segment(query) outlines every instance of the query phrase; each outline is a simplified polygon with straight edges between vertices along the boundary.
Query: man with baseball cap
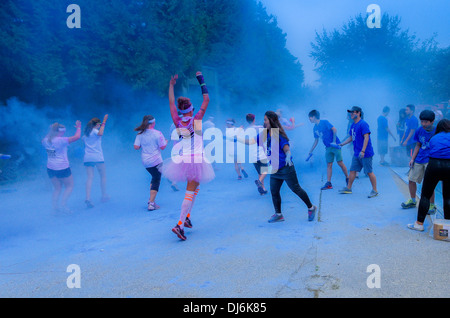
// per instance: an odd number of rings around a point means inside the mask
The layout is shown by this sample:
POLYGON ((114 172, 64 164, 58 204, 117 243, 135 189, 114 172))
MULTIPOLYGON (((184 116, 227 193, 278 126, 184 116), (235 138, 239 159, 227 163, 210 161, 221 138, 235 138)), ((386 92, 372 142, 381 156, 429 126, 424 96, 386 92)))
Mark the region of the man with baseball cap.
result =
POLYGON ((354 153, 350 169, 349 181, 346 187, 339 191, 341 194, 352 194, 352 185, 356 177, 356 173, 361 171, 363 167, 365 172, 369 177, 372 186, 372 190, 367 197, 371 198, 378 195, 376 180, 376 176, 373 172, 372 161, 374 153, 370 137, 371 132, 368 123, 361 119, 362 109, 357 106, 353 106, 350 110, 346 110, 351 116, 353 123, 350 128, 350 136, 342 143, 338 145, 343 146, 353 141, 354 153))

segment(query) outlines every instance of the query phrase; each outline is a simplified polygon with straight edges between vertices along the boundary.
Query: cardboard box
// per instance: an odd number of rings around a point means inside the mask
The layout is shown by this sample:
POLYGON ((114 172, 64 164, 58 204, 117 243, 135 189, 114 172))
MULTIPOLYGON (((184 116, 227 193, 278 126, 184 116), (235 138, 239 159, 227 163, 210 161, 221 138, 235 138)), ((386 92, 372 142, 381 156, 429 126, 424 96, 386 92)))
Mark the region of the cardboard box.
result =
POLYGON ((435 240, 439 240, 450 241, 449 232, 450 234, 450 220, 442 219, 437 219, 434 221, 433 228, 433 237, 435 240))

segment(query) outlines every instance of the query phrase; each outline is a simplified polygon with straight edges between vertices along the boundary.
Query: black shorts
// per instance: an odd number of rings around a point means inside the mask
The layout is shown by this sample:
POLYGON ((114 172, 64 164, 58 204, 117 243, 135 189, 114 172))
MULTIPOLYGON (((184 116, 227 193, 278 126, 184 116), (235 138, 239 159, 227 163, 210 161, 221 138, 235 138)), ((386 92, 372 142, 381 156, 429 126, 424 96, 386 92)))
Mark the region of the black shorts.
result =
POLYGON ((103 161, 101 162, 84 162, 84 166, 94 167, 95 166, 98 164, 101 164, 105 162, 103 161))
POLYGON ((253 163, 254 166, 257 171, 258 175, 261 175, 261 167, 268 167, 268 163, 267 162, 263 162, 259 160, 255 163, 253 163))
POLYGON ((49 178, 66 178, 72 176, 70 167, 62 170, 54 170, 47 168, 47 171, 49 178))

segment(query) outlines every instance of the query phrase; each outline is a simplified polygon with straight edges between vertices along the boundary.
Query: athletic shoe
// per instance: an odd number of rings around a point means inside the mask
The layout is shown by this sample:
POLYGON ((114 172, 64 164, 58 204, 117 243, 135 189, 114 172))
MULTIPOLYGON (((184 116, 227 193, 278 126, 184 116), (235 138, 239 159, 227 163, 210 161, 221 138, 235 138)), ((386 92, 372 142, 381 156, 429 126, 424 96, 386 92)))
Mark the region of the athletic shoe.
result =
POLYGON ((241 171, 245 178, 248 178, 248 175, 244 169, 241 169, 241 171))
POLYGON ((424 227, 423 224, 421 225, 417 223, 417 221, 413 224, 408 224, 407 227, 412 230, 420 231, 424 231, 424 227))
POLYGON ((192 228, 192 224, 188 216, 185 220, 184 225, 184 227, 191 228, 192 228))
POLYGON ((339 193, 344 194, 352 194, 352 190, 347 187, 342 188, 344 189, 339 190, 339 193))
POLYGON ((90 202, 92 201, 86 200, 85 201, 86 207, 88 208, 92 208, 95 206, 90 202))
POLYGON ((282 214, 280 213, 276 213, 267 221, 270 223, 279 222, 284 221, 284 218, 282 214))
POLYGON ((155 203, 157 202, 152 202, 148 201, 148 209, 149 211, 156 210, 160 208, 160 206, 155 203))
POLYGON ((237 178, 238 180, 242 180, 242 176, 238 176, 237 178))
POLYGON ((416 202, 411 199, 408 199, 410 200, 404 202, 401 204, 402 208, 407 209, 416 207, 416 202))
POLYGON ((378 192, 377 192, 373 190, 372 189, 368 196, 368 198, 372 198, 378 196, 378 192))
POLYGON ((310 210, 309 208, 308 211, 308 221, 313 221, 314 219, 317 208, 316 206, 312 206, 314 207, 310 210))
POLYGON ((430 206, 429 210, 427 214, 430 215, 434 215, 436 213, 437 209, 436 205, 434 204, 430 204, 430 206))
POLYGON ((184 231, 185 230, 181 229, 179 225, 176 225, 172 230, 172 232, 176 234, 178 237, 179 238, 184 241, 186 240, 186 236, 184 235, 184 231))
POLYGON ((322 190, 333 189, 331 182, 326 182, 326 184, 320 189, 322 190))
POLYGON ((255 180, 255 184, 257 185, 259 193, 262 195, 266 194, 268 192, 265 190, 264 189, 261 182, 259 181, 261 180, 255 180))

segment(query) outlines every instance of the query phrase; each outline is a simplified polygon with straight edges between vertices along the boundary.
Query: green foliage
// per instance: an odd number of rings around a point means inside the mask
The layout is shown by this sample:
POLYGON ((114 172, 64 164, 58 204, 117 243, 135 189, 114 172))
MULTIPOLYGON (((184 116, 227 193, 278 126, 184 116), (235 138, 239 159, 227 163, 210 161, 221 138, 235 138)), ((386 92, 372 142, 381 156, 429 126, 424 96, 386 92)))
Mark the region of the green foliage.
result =
MULTIPOLYGON (((253 0, 138 0, 133 1, 81 0, 75 2, 81 7, 81 29, 70 29, 65 25, 69 13, 65 12, 71 1, 57 1, 43 0, 31 2, 23 0, 4 0, 0 6, 0 18, 4 26, 0 30, 0 70, 4 71, 2 81, 12 80, 30 96, 41 98, 70 98, 64 93, 79 89, 93 93, 110 89, 108 80, 112 79, 128 84, 131 90, 155 92, 162 96, 166 95, 170 74, 179 73, 181 84, 194 77, 195 72, 205 65, 216 70, 221 85, 237 99, 250 95, 255 99, 267 98, 270 92, 297 92, 303 81, 303 74, 300 63, 285 48, 286 40, 275 19, 267 14, 263 6, 253 0), (285 80, 286 76, 290 77, 289 82, 285 80)), ((3 92, 4 99, 8 98, 7 92, 3 92)))
POLYGON ((340 82, 376 78, 384 78, 393 83, 393 89, 421 100, 434 101, 443 98, 448 98, 448 86, 445 90, 445 79, 448 83, 449 74, 448 67, 448 50, 439 50, 433 39, 422 42, 418 40, 406 30, 402 30, 400 26, 401 19, 397 16, 392 17, 385 13, 382 17, 381 28, 367 28, 366 19, 361 14, 351 19, 340 29, 329 32, 325 30, 320 34, 316 32, 316 39, 312 46, 312 51, 310 55, 316 62, 316 71, 321 75, 321 82, 328 86, 340 82), (437 83, 437 73, 441 80, 446 76, 443 83, 437 83), (447 52, 447 60, 445 60, 445 52, 447 52))

